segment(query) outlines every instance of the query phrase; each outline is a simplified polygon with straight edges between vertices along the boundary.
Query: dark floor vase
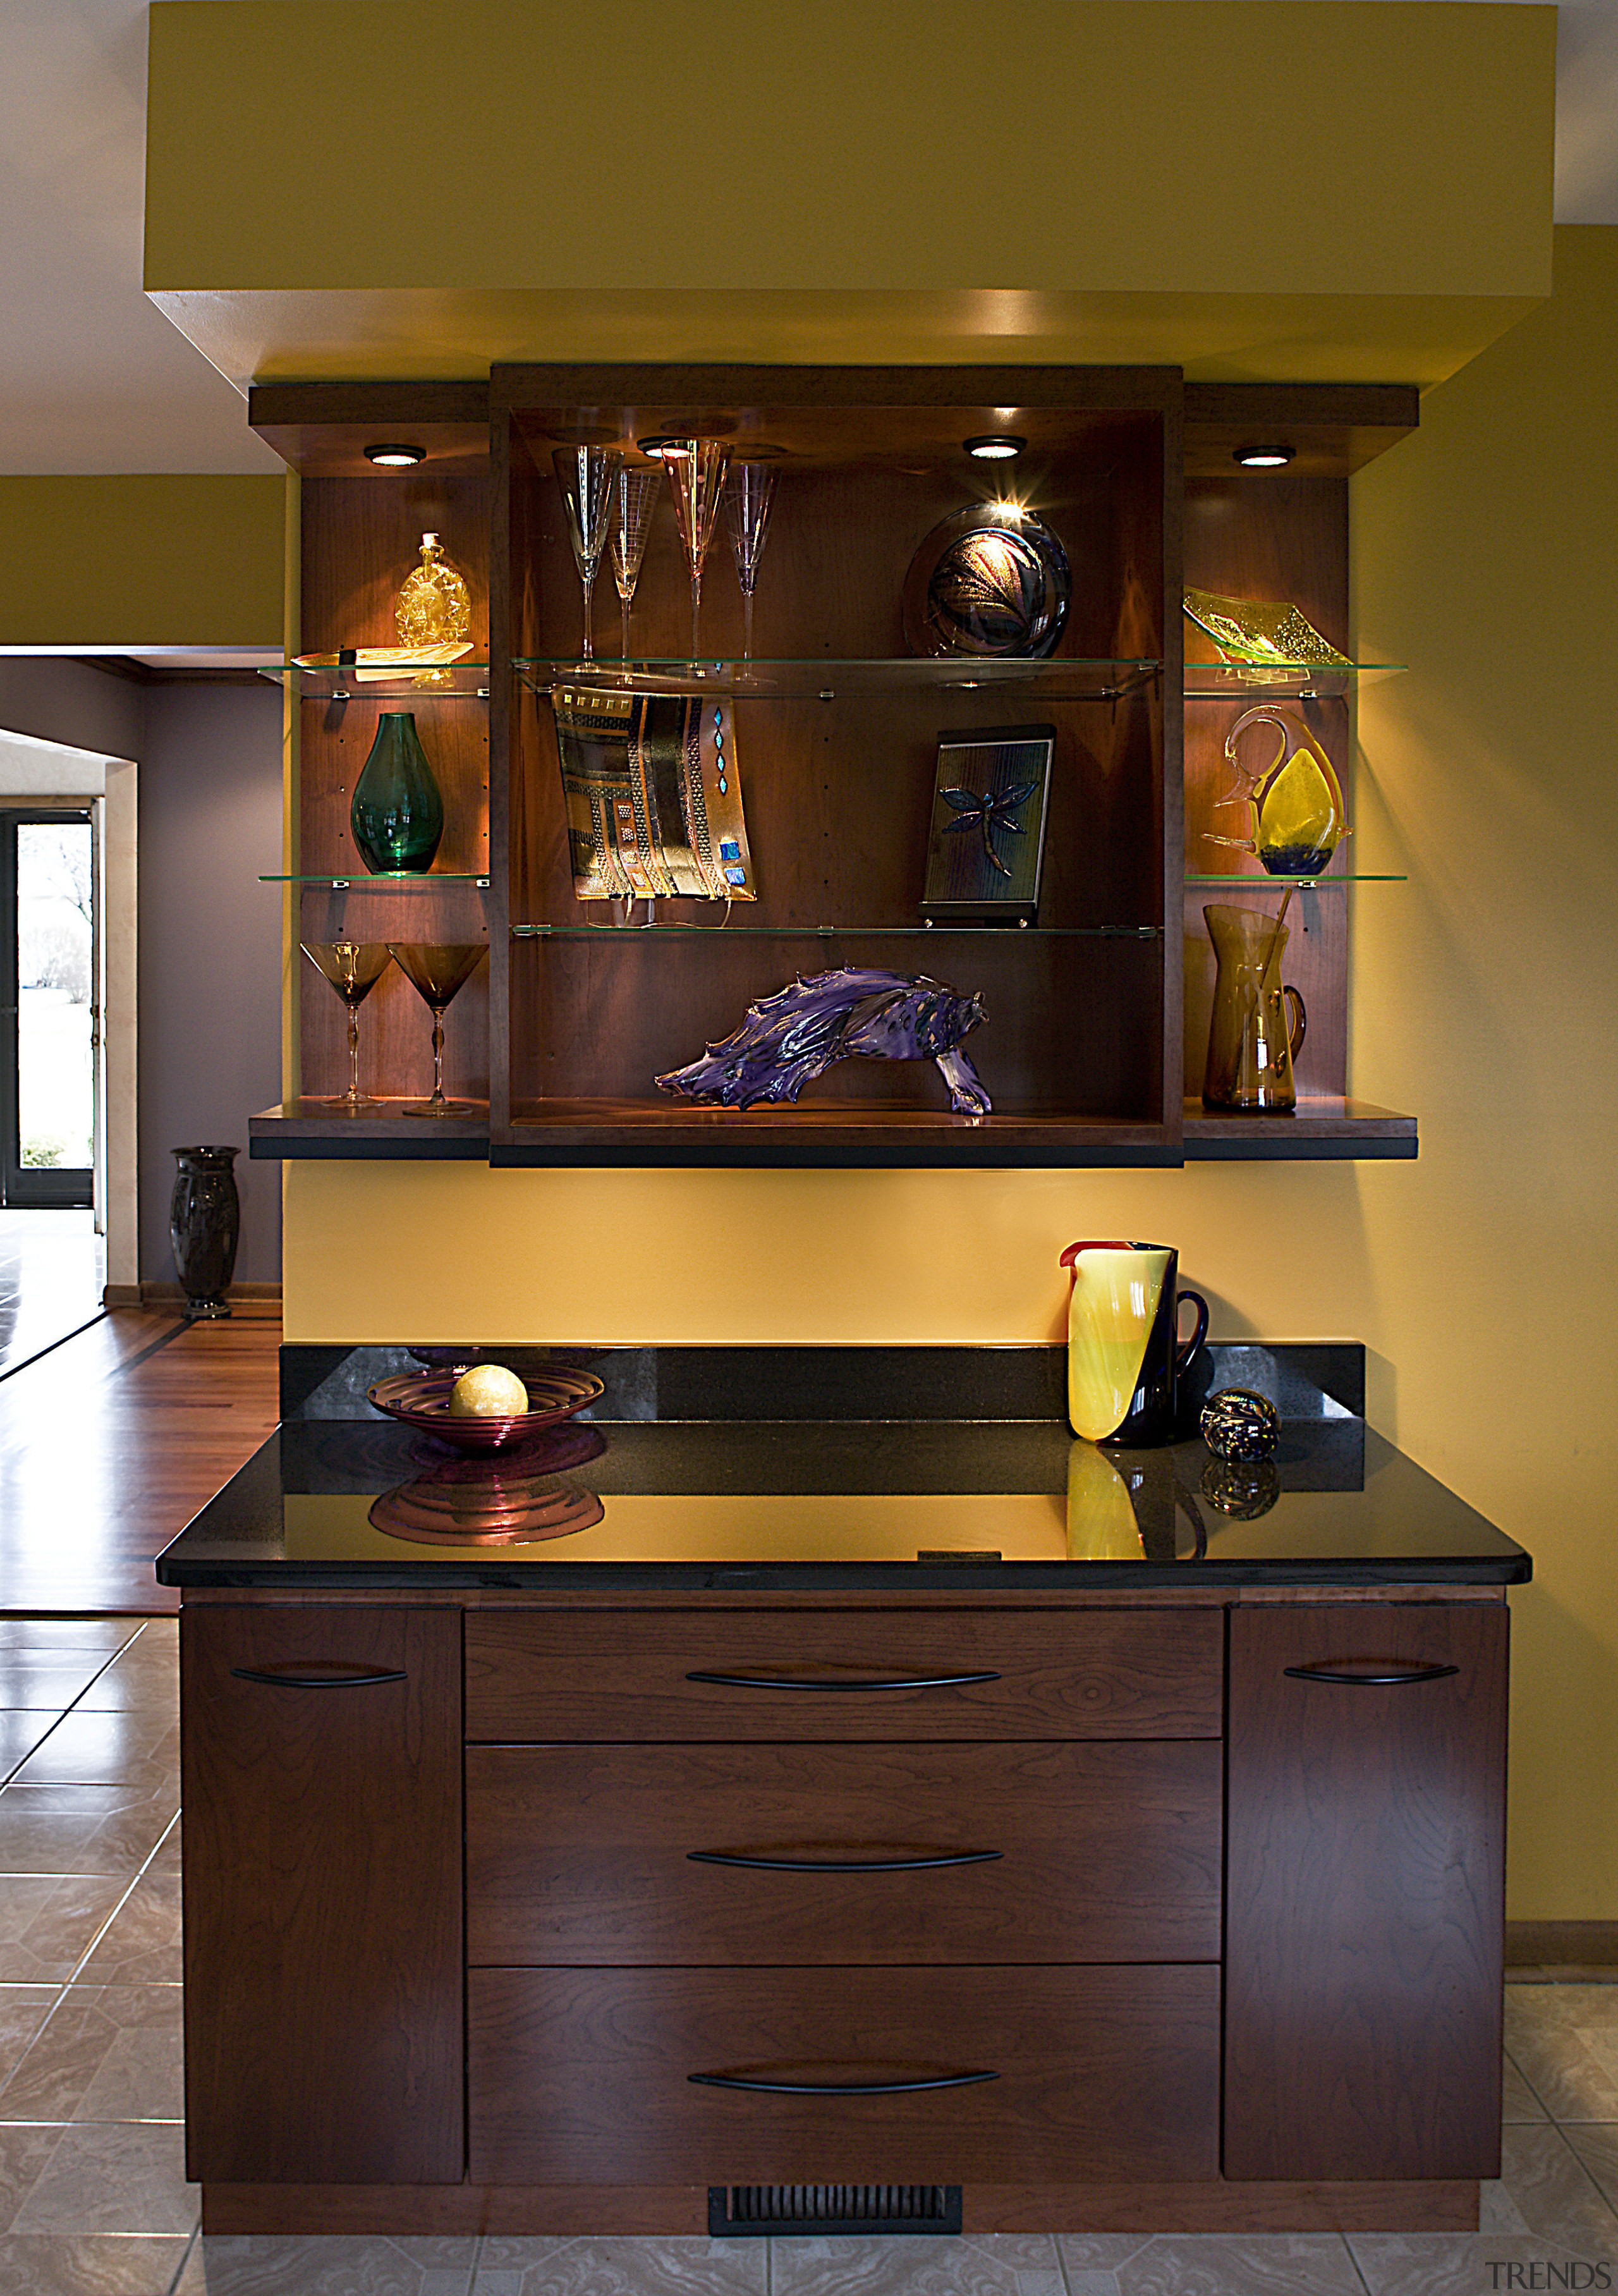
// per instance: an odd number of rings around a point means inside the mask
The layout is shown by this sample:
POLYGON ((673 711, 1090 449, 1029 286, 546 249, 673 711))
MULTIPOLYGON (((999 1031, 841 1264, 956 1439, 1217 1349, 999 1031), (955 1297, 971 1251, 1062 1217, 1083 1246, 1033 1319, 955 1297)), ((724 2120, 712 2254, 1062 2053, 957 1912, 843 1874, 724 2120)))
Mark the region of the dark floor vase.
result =
POLYGON ((171 1236, 176 1266, 186 1299, 184 1312, 189 1319, 219 1318, 232 1314, 225 1296, 233 1275, 240 1229, 240 1206, 233 1167, 238 1150, 235 1146, 200 1145, 173 1149, 178 1165, 171 1204, 171 1236))

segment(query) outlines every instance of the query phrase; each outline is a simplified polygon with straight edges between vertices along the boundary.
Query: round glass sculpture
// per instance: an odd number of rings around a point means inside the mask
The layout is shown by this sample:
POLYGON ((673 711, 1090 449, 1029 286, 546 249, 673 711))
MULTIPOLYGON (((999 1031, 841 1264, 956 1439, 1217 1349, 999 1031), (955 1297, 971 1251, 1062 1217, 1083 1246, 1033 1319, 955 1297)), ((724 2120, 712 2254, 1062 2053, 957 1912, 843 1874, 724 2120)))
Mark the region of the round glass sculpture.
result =
POLYGON ((1035 513, 1002 504, 974 506, 954 513, 932 529, 917 550, 905 580, 903 605, 905 638, 912 652, 925 656, 968 655, 980 658, 1040 659, 1053 653, 1062 636, 1071 596, 1071 575, 1067 557, 1058 538, 1035 513))
POLYGON ((1230 1462, 1248 1463, 1269 1458, 1278 1445, 1280 1417, 1271 1400, 1252 1391, 1233 1388, 1220 1391, 1210 1398, 1200 1414, 1200 1429, 1207 1447, 1218 1457, 1230 1462))

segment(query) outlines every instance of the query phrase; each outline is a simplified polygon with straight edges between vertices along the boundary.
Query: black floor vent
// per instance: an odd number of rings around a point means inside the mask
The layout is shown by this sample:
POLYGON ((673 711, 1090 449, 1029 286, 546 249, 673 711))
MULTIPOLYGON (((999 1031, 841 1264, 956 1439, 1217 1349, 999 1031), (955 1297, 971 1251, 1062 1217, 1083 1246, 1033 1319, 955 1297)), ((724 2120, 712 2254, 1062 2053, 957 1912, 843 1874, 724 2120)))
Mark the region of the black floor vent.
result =
POLYGON ((712 2237, 781 2235, 818 2236, 890 2234, 960 2234, 962 2221, 962 2187, 956 2185, 830 2185, 709 2186, 708 2228, 712 2237))

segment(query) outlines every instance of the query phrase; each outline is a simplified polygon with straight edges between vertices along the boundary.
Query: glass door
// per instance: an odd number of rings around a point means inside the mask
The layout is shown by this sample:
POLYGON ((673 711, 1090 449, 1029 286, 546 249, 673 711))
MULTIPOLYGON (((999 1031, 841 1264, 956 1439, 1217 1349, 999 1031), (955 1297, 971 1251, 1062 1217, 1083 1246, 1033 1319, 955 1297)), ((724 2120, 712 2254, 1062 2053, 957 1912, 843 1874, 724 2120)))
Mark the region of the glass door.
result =
POLYGON ((91 1206, 95 1146, 99 1017, 94 830, 87 809, 0 811, 0 1201, 15 1208, 91 1206))

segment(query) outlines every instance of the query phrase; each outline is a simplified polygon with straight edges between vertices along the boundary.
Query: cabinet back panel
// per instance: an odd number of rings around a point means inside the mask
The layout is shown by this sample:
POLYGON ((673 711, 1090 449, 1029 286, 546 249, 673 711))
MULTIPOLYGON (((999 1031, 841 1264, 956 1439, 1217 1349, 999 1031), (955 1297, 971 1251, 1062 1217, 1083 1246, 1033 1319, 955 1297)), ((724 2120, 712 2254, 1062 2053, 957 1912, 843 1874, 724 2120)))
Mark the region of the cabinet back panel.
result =
MULTIPOLYGON (((655 1077, 688 1063, 740 1026, 750 1004, 792 981, 843 963, 931 975, 966 996, 981 991, 988 1017, 962 1041, 1000 1113, 1060 1113, 1158 1120, 1156 1047, 1161 1022, 1161 943, 1002 934, 953 937, 944 931, 901 942, 845 933, 829 945, 810 935, 778 942, 716 932, 709 939, 602 932, 601 949, 592 941, 519 942, 512 950, 513 1106, 583 1097, 676 1105, 656 1089, 655 1077)), ((805 1087, 804 1102, 948 1109, 947 1090, 933 1062, 847 1059, 805 1087)))

